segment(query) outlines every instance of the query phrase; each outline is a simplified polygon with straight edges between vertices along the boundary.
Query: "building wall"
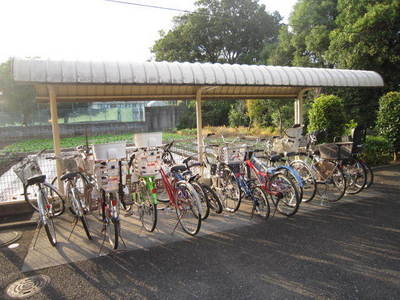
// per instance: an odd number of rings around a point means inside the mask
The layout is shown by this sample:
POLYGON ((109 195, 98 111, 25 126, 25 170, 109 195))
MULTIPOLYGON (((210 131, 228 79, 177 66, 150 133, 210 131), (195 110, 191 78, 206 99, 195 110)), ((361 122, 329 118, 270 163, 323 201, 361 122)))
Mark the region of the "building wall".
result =
MULTIPOLYGON (((175 106, 166 106, 162 107, 145 107, 145 122, 110 122, 72 123, 59 125, 62 137, 68 137, 81 136, 85 135, 85 131, 90 136, 106 134, 117 134, 128 133, 161 131, 169 129, 176 128, 179 117, 179 107, 175 106)), ((52 138, 52 132, 50 124, 45 126, 33 126, 29 127, 15 126, 0 129, 0 139, 5 142, 12 141, 17 141, 25 139, 40 138, 52 138)))

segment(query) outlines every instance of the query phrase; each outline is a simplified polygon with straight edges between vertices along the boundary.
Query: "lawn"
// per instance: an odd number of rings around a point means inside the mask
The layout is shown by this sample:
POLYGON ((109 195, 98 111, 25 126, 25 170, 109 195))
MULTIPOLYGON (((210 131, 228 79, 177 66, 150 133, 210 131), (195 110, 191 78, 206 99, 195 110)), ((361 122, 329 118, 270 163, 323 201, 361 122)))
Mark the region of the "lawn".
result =
MULTIPOLYGON (((53 149, 53 143, 52 139, 31 139, 28 140, 17 142, 4 147, 0 152, 32 152, 39 151, 44 149, 51 150, 53 149)), ((128 143, 133 143, 133 134, 129 133, 128 134, 112 135, 107 135, 93 136, 88 138, 89 144, 97 144, 114 142, 121 141, 125 141, 128 143)), ((85 137, 79 137, 61 138, 61 148, 74 148, 80 145, 84 145, 86 141, 85 137)), ((168 142, 174 140, 191 139, 196 137, 190 134, 180 134, 176 133, 164 132, 163 135, 163 141, 168 142)))

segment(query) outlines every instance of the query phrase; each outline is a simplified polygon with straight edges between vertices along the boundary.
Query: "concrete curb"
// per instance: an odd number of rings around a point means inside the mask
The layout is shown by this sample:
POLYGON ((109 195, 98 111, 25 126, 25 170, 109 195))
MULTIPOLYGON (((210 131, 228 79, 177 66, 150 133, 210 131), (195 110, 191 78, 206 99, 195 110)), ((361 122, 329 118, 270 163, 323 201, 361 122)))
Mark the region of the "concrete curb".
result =
POLYGON ((32 216, 32 218, 28 220, 18 221, 6 223, 0 224, 0 231, 8 229, 14 229, 16 228, 28 226, 32 226, 37 224, 37 222, 36 218, 33 218, 32 216))
POLYGON ((399 166, 400 166, 400 162, 396 162, 392 163, 383 165, 375 166, 371 167, 372 170, 377 170, 381 169, 394 167, 399 166))
POLYGON ((22 215, 25 214, 32 213, 33 211, 32 207, 25 201, 21 200, 17 201, 14 201, 0 202, 0 218, 10 216, 22 215))

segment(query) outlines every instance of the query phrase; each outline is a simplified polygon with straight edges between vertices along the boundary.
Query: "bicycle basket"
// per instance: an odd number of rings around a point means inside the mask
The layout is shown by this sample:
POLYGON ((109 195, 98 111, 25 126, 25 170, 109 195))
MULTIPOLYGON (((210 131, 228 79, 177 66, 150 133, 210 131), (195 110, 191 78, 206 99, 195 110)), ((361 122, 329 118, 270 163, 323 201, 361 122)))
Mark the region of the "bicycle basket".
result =
POLYGON ((73 172, 78 172, 79 170, 77 160, 76 162, 75 158, 64 158, 61 160, 62 168, 64 171, 73 172))
POLYGON ((93 175, 94 173, 94 164, 93 155, 89 155, 91 156, 86 159, 85 159, 81 156, 76 157, 75 160, 77 164, 79 171, 82 171, 88 174, 93 175))
POLYGON ((31 159, 25 159, 12 168, 14 169, 13 170, 17 176, 22 182, 25 186, 27 183, 28 179, 34 177, 42 175, 42 172, 38 163, 38 162, 37 158, 33 158, 31 159))
POLYGON ((320 156, 322 159, 331 160, 337 160, 346 159, 350 157, 351 155, 351 151, 350 151, 344 146, 339 147, 337 144, 333 143, 325 143, 327 144, 322 144, 318 146, 319 152, 320 152, 320 156))
POLYGON ((159 149, 155 149, 151 150, 147 149, 143 149, 138 151, 135 156, 134 167, 134 171, 137 175, 142 176, 153 176, 158 175, 161 164, 162 151, 159 149))
POLYGON ((229 164, 240 163, 244 161, 245 155, 247 151, 247 146, 235 147, 225 147, 227 146, 220 148, 220 154, 219 156, 220 160, 227 164, 229 164))

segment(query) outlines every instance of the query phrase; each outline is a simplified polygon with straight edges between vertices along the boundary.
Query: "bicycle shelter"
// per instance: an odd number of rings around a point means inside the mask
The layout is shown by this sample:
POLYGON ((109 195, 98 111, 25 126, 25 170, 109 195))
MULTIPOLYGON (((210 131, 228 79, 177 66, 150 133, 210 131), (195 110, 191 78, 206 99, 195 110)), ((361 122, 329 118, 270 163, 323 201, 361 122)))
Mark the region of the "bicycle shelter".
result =
MULTIPOLYGON (((50 103, 51 121, 55 154, 59 155, 61 151, 57 107, 58 102, 125 101, 181 100, 196 100, 197 139, 199 159, 202 160, 202 113, 201 104, 202 100, 243 99, 294 99, 295 117, 295 123, 303 124, 303 101, 305 92, 311 90, 319 90, 323 87, 358 87, 375 88, 384 86, 383 78, 377 73, 372 71, 314 68, 288 67, 257 65, 238 65, 202 63, 154 62, 99 62, 77 61, 63 61, 36 59, 13 59, 13 77, 16 82, 34 85, 37 93, 36 100, 42 103, 50 103)), ((58 160, 56 166, 58 179, 62 172, 61 164, 58 160)))

